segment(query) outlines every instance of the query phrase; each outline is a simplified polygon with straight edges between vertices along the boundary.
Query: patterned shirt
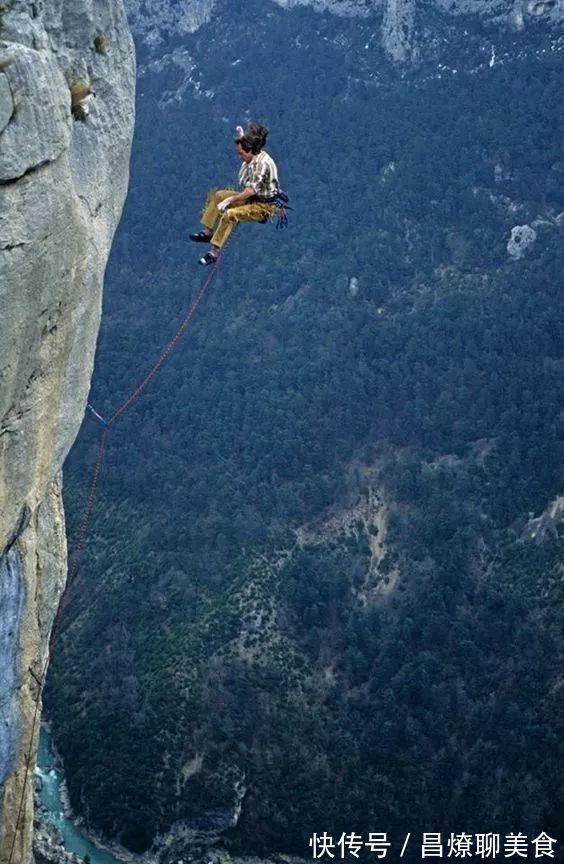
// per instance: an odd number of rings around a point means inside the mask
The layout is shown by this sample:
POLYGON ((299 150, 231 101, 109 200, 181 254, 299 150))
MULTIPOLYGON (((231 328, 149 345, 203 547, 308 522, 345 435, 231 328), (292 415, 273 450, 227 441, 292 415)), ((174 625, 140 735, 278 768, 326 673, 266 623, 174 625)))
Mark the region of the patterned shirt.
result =
POLYGON ((259 198, 264 199, 268 198, 274 195, 278 192, 279 188, 277 167, 274 161, 264 150, 259 153, 248 163, 243 163, 239 173, 239 182, 242 188, 251 187, 259 198))

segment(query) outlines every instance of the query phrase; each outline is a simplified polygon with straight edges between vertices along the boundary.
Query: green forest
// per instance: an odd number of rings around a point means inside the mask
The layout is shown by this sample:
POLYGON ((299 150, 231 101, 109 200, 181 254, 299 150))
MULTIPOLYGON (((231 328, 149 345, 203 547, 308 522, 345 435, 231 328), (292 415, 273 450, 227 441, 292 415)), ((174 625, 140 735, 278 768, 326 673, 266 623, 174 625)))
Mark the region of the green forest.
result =
MULTIPOLYGON (((240 820, 221 836, 225 847, 240 854, 292 853, 308 857, 312 833, 439 831, 548 833, 560 839, 564 794, 562 534, 557 524, 539 543, 528 527, 562 491, 561 401, 564 173, 563 66, 559 55, 537 53, 472 74, 400 73, 377 58, 359 60, 359 23, 299 9, 257 15, 252 67, 234 62, 247 50, 247 17, 234 9, 181 42, 197 63, 205 88, 181 101, 165 98, 178 84, 172 66, 140 76, 130 193, 107 274, 104 314, 91 401, 107 417, 142 379, 182 319, 203 281, 198 248, 190 243, 208 187, 233 184, 238 166, 232 128, 249 116, 271 126, 269 144, 292 204, 288 231, 245 224, 238 231, 197 314, 154 381, 111 430, 93 519, 53 664, 46 702, 75 810, 92 826, 139 852, 175 822, 231 811, 242 797, 240 820), (387 530, 374 563, 376 528, 348 519, 376 493, 386 504, 387 530), (537 243, 520 261, 505 251, 512 226, 537 220, 537 243), (348 38, 347 61, 334 40, 348 38)), ((102 428, 89 415, 65 472, 66 511, 72 549, 102 428)), ((152 54, 140 45, 139 60, 148 67, 152 54)))

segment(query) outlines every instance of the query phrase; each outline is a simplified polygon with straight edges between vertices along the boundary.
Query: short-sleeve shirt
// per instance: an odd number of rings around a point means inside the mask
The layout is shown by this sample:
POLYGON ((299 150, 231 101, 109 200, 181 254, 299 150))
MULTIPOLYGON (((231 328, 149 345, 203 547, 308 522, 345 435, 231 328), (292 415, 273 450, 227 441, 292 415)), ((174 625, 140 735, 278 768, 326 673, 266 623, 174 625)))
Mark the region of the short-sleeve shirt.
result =
POLYGON ((239 182, 242 188, 251 187, 254 191, 258 198, 265 199, 272 197, 278 192, 279 188, 277 167, 274 161, 265 151, 261 151, 248 163, 243 163, 239 173, 239 182))

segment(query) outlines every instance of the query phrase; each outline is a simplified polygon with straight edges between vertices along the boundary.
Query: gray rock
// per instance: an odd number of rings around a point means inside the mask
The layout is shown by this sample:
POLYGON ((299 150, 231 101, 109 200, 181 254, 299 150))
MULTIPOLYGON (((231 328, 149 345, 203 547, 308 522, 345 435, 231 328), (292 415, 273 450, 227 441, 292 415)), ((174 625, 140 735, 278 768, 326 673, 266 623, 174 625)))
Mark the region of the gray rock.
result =
POLYGON ((521 258, 531 249, 535 242, 537 237, 537 232, 530 225, 521 225, 512 228, 511 235, 506 247, 508 253, 513 259, 517 260, 521 258))
POLYGON ((359 283, 357 277, 350 277, 349 284, 348 288, 349 292, 352 297, 357 297, 359 290, 359 283))
POLYGON ((7 78, 5 74, 0 74, 0 133, 6 128, 12 117, 14 110, 14 103, 10 86, 7 78))
POLYGON ((12 117, 3 132, 0 153, 0 181, 14 180, 25 174, 28 170, 55 160, 68 148, 71 131, 71 121, 69 109, 69 90, 63 74, 55 58, 50 54, 32 49, 15 43, 11 48, 12 63, 5 69, 4 77, 8 79, 11 91, 15 96, 12 117), (35 135, 29 134, 34 129, 35 135))
POLYGON ((62 464, 80 427, 90 383, 101 309, 102 282, 110 247, 125 198, 134 115, 135 66, 133 48, 121 0, 51 0, 47 3, 16 0, 4 11, 0 58, 12 58, 0 71, 0 449, 0 557, 4 567, 2 607, 9 609, 21 602, 12 634, 17 653, 3 645, 2 705, 11 705, 11 721, 0 734, 0 862, 16 835, 15 861, 28 864, 31 854, 31 788, 24 780, 23 758, 32 743, 33 718, 47 659, 48 640, 66 572, 66 542, 59 476, 62 464), (95 84, 96 97, 83 123, 73 115, 71 87, 95 84), (23 794, 26 800, 25 817, 16 827, 16 813, 23 794), (93 41, 102 33, 108 50, 99 53, 93 41), (12 592, 14 572, 18 573, 19 594, 12 592))
MULTIPOLYGON (((316 12, 327 12, 336 16, 366 18, 377 15, 381 20, 381 45, 392 60, 402 64, 418 57, 418 42, 428 42, 430 32, 417 31, 416 17, 427 18, 426 5, 434 6, 447 20, 468 15, 490 22, 501 28, 521 29, 541 19, 552 25, 564 21, 564 0, 433 0, 427 5, 421 0, 270 0, 286 10, 300 6, 311 6, 316 12)), ((140 0, 125 0, 133 28, 146 43, 154 45, 163 42, 174 33, 192 32, 212 20, 216 7, 216 0, 153 0, 149 5, 140 0)))
POLYGON ((14 766, 17 755, 21 733, 21 719, 15 686, 19 677, 19 648, 17 638, 20 629, 24 602, 25 588, 21 570, 21 558, 17 549, 11 548, 0 560, 0 741, 0 797, 4 782, 14 766))
POLYGON ((127 0, 126 5, 131 26, 148 44, 154 44, 162 41, 167 35, 184 32, 194 32, 202 26, 211 20, 215 6, 215 0, 152 0, 150 5, 143 3, 143 0, 127 0))
POLYGON ((36 821, 33 845, 35 864, 82 864, 83 859, 72 853, 67 853, 64 849, 62 836, 54 824, 47 819, 39 818, 36 821))
POLYGON ((304 5, 312 6, 316 11, 321 12, 326 11, 342 17, 365 17, 376 8, 383 7, 385 4, 379 0, 273 0, 280 6, 284 8, 290 9, 297 6, 304 5))
POLYGON ((410 59, 414 48, 414 34, 415 0, 387 0, 382 27, 382 44, 387 53, 394 61, 402 63, 410 59))

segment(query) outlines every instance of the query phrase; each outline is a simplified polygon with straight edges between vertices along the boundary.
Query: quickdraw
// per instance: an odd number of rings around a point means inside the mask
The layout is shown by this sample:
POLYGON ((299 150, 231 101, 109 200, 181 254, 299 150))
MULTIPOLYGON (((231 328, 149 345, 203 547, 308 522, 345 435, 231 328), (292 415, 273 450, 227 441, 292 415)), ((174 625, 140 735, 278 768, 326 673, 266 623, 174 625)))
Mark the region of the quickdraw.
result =
POLYGON ((277 214, 276 229, 283 229, 287 227, 288 223, 288 218, 287 211, 294 209, 288 205, 289 197, 283 190, 279 190, 276 194, 267 199, 268 203, 273 203, 277 208, 278 212, 277 214))

